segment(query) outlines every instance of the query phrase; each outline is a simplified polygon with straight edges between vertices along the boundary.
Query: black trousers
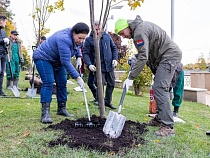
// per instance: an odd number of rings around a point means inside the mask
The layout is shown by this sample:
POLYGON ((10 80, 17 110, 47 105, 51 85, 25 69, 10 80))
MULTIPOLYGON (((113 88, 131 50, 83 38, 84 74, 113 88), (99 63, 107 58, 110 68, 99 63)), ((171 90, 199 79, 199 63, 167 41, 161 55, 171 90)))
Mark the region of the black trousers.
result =
POLYGON ((106 83, 105 99, 105 104, 111 104, 112 99, 112 95, 115 85, 115 78, 114 69, 113 71, 107 72, 102 72, 102 79, 103 89, 106 83))
POLYGON ((0 92, 2 92, 2 88, 4 76, 4 72, 6 67, 7 55, 3 54, 0 54, 0 92))

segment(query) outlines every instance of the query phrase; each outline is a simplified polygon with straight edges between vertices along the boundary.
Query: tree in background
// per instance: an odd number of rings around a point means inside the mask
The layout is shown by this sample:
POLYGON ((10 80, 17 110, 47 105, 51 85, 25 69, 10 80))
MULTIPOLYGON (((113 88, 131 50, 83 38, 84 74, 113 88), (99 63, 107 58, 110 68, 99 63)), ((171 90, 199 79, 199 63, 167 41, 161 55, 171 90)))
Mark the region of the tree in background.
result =
POLYGON ((10 34, 11 30, 14 30, 15 28, 13 21, 12 23, 13 18, 12 18, 14 15, 12 12, 7 10, 7 7, 3 6, 0 5, 0 14, 3 15, 7 17, 7 21, 6 25, 4 29, 6 32, 7 38, 10 34))
POLYGON ((48 33, 49 33, 50 29, 46 28, 45 25, 51 14, 51 13, 55 13, 56 9, 57 10, 63 11, 64 9, 64 0, 59 0, 53 3, 55 4, 53 5, 48 2, 51 0, 33 0, 33 7, 32 14, 34 29, 34 31, 36 39, 36 44, 38 47, 40 39, 40 38, 48 33))
POLYGON ((7 38, 9 36, 10 36, 11 31, 16 29, 13 23, 9 18, 6 23, 6 26, 4 30, 6 31, 7 38))
MULTIPOLYGON (((5 15, 7 17, 7 21, 6 26, 4 29, 6 32, 6 36, 9 37, 11 33, 12 30, 16 30, 16 28, 12 20, 13 20, 13 16, 15 16, 15 14, 14 14, 10 11, 8 11, 6 7, 0 6, 0 14, 5 15)), ((30 56, 28 55, 28 51, 26 50, 24 46, 22 46, 22 49, 21 47, 24 57, 24 64, 21 66, 25 66, 28 67, 30 63, 30 56)), ((24 42, 20 39, 18 39, 22 42, 20 43, 24 42)))
POLYGON ((24 62, 22 66, 26 67, 30 67, 31 66, 31 62, 30 55, 28 55, 28 52, 24 46, 22 46, 21 50, 22 48, 22 53, 24 58, 24 62))
POLYGON ((131 10, 135 10, 137 7, 141 7, 141 3, 145 2, 143 1, 145 0, 128 0, 128 5, 130 6, 131 10))
POLYGON ((206 70, 207 66, 205 59, 202 57, 198 59, 199 69, 202 70, 206 70))
POLYGON ((192 64, 187 64, 183 66, 183 69, 186 70, 203 70, 203 71, 207 70, 208 66, 208 64, 207 64, 205 59, 202 54, 199 58, 198 56, 197 62, 193 64, 191 63, 192 64))

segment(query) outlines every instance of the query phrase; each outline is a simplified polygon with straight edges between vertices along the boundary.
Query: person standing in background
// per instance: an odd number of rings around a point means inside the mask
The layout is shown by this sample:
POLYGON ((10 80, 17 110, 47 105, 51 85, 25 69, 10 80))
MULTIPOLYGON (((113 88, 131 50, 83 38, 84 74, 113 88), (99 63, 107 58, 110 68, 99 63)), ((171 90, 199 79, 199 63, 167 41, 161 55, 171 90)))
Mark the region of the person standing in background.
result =
POLYGON ((173 117, 178 117, 178 112, 182 102, 184 89, 184 70, 182 68, 183 64, 181 62, 177 67, 175 71, 174 76, 171 83, 171 87, 170 92, 173 88, 173 95, 172 104, 174 107, 173 113, 173 117))
POLYGON ((7 55, 6 45, 7 47, 9 44, 9 40, 10 39, 6 38, 6 32, 2 29, 5 28, 7 19, 4 15, 0 15, 0 96, 6 96, 6 94, 4 93, 2 89, 4 76, 4 72, 6 67, 7 55))
POLYGON ((17 87, 19 91, 20 90, 22 89, 18 87, 19 78, 21 62, 22 64, 24 61, 23 54, 22 56, 21 44, 20 40, 18 40, 17 36, 19 35, 17 31, 16 30, 12 30, 14 31, 11 31, 10 38, 9 36, 10 43, 8 47, 8 51, 10 59, 11 66, 13 75, 13 80, 11 77, 11 75, 9 65, 7 61, 6 68, 6 76, 7 78, 6 89, 11 89, 11 81, 12 79, 13 81, 13 85, 17 87))
MULTIPOLYGON (((115 83, 115 79, 114 68, 117 66, 118 62, 117 63, 118 57, 118 53, 117 48, 115 44, 109 34, 105 32, 103 32, 101 38, 99 42, 100 48, 100 60, 101 64, 102 82, 102 83, 104 87, 106 82, 106 88, 104 101, 106 106, 112 109, 117 109, 111 104, 112 100, 112 94, 114 89, 115 83)), ((86 38, 84 45, 84 59, 85 63, 90 71, 88 80, 90 81, 90 75, 92 75, 91 77, 95 79, 93 81, 91 78, 91 84, 88 85, 90 86, 91 85, 91 91, 94 90, 93 96, 95 92, 97 96, 96 89, 98 87, 93 84, 97 83, 94 76, 96 75, 95 72, 97 71, 96 64, 95 66, 96 62, 94 47, 93 33, 91 31, 90 36, 86 38), (91 74, 91 73, 95 73, 93 74, 95 75, 91 74)), ((95 23, 97 33, 100 33, 101 29, 97 20, 95 23)))
POLYGON ((44 36, 43 35, 40 39, 40 44, 46 40, 46 37, 44 36))

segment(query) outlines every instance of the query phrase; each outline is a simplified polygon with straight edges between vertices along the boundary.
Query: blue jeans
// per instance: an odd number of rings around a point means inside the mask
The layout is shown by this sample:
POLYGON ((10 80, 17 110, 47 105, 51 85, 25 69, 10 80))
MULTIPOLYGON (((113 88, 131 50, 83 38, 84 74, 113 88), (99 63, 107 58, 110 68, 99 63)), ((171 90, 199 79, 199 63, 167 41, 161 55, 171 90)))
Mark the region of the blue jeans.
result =
POLYGON ((40 91, 41 98, 40 102, 43 103, 51 103, 52 99, 53 85, 55 79, 57 93, 56 91, 57 102, 66 102, 67 100, 67 88, 66 90, 67 77, 65 68, 62 66, 53 66, 49 61, 43 60, 37 60, 33 62, 35 62, 37 70, 41 78, 42 82, 41 93, 40 91))

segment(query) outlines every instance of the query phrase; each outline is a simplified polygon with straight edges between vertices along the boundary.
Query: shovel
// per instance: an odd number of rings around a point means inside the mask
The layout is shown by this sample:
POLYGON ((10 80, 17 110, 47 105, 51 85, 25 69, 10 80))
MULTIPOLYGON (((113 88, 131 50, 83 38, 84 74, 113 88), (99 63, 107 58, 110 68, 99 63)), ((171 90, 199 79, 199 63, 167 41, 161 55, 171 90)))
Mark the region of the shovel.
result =
MULTIPOLYGON (((108 117, 103 128, 103 131, 106 136, 110 138, 117 138, 121 135, 126 119, 126 117, 121 114, 120 115, 122 108, 122 107, 126 92, 126 86, 124 86, 122 95, 120 100, 118 112, 116 112, 110 111, 108 115, 108 117)), ((128 60, 128 64, 130 65, 130 69, 128 75, 128 77, 132 69, 132 64, 130 60, 128 60)))
POLYGON ((10 86, 12 91, 15 96, 16 97, 20 97, 20 93, 17 87, 13 85, 13 78, 14 80, 13 76, 11 64, 10 57, 8 51, 8 47, 6 46, 7 55, 8 59, 8 63, 11 77, 10 86))
MULTIPOLYGON (((97 125, 95 123, 91 122, 90 114, 88 105, 87 101, 86 94, 84 87, 82 87, 82 90, 84 98, 86 109, 86 110, 88 117, 88 122, 87 123, 77 122, 75 123, 75 127, 97 127, 97 125)), ((78 70, 81 77, 81 70, 78 66, 78 70)))
POLYGON ((126 92, 126 85, 123 90, 123 91, 120 102, 118 112, 116 112, 110 111, 108 115, 108 117, 103 128, 103 131, 106 136, 110 138, 118 138, 120 136, 124 126, 126 119, 126 117, 121 114, 120 113, 122 109, 122 106, 126 92))
MULTIPOLYGON (((28 88, 27 95, 29 97, 33 97, 31 98, 36 97, 37 90, 38 89, 34 88, 34 79, 35 65, 33 61, 32 72, 32 81, 31 88, 28 88)), ((32 46, 32 51, 34 52, 37 47, 36 46, 32 46)))
POLYGON ((32 75, 32 83, 31 88, 28 88, 27 95, 29 97, 33 97, 31 98, 36 97, 37 90, 38 89, 34 88, 34 73, 35 69, 35 65, 33 62, 33 65, 32 72, 33 70, 32 75))

